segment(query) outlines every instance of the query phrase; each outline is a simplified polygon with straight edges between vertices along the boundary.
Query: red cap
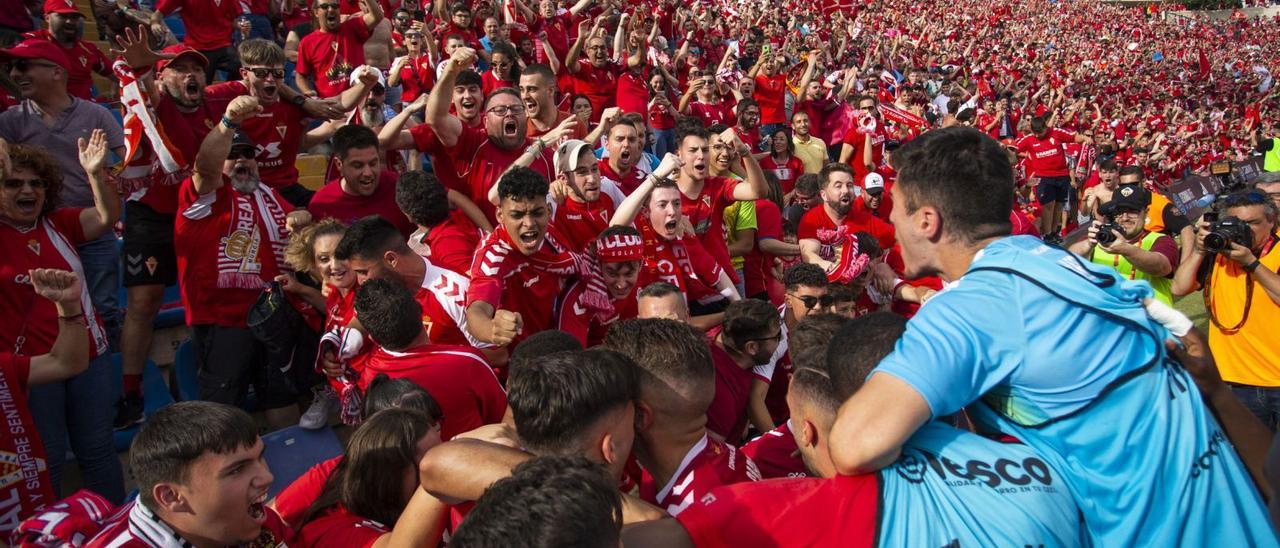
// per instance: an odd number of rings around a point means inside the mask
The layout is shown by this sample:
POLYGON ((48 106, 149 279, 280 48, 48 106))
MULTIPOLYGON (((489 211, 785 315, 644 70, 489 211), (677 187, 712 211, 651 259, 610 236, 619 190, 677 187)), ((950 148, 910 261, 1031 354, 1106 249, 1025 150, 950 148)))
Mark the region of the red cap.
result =
POLYGON ((69 71, 70 63, 66 55, 60 47, 47 40, 31 38, 25 40, 12 48, 0 49, 0 58, 7 59, 40 59, 47 60, 69 71))
POLYGON ((208 60, 204 55, 190 46, 182 43, 178 43, 167 47, 162 50, 162 53, 175 55, 172 59, 162 59, 156 62, 156 72, 162 71, 167 65, 184 57, 187 57, 195 60, 203 66, 208 67, 208 60))
POLYGON ((55 13, 82 15, 76 7, 73 0, 46 0, 44 7, 44 14, 55 13))

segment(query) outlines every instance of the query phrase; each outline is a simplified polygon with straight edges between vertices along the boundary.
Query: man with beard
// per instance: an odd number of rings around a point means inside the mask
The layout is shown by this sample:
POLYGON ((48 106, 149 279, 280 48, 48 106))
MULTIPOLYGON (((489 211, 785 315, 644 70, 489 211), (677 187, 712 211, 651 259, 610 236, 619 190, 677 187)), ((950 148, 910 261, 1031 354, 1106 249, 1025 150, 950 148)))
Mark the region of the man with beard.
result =
POLYGON ((795 156, 801 160, 806 174, 815 174, 819 172, 827 160, 827 145, 819 138, 811 134, 811 128, 812 118, 809 112, 803 111, 797 111, 792 117, 792 124, 793 134, 791 139, 795 149, 795 156))
POLYGON ((736 445, 740 443, 748 422, 761 432, 772 431, 775 425, 765 404, 765 397, 774 373, 774 354, 785 335, 776 309, 767 302, 755 299, 744 299, 730 304, 725 310, 722 328, 710 341, 712 361, 716 371, 716 384, 715 395, 707 412, 707 429, 727 442, 736 445))
POLYGON ((762 141, 760 124, 761 118, 761 107, 755 99, 747 98, 737 103, 735 115, 737 122, 733 129, 738 138, 749 147, 752 154, 764 152, 761 148, 762 141))
POLYGON ((451 166, 455 176, 465 183, 465 194, 481 208, 487 219, 493 219, 496 209, 490 199, 490 190, 501 175, 525 154, 531 155, 530 167, 547 178, 554 172, 548 143, 541 139, 530 139, 526 137, 527 125, 525 110, 517 90, 510 88, 499 88, 485 100, 483 110, 484 127, 468 127, 456 116, 449 113, 449 105, 458 75, 472 66, 477 60, 475 51, 469 48, 458 48, 452 55, 441 78, 427 100, 426 123, 406 131, 400 131, 390 144, 391 149, 413 148, 431 154, 437 172, 443 171, 442 166, 451 166))
MULTIPOLYGON (((310 148, 305 132, 308 115, 304 108, 306 96, 291 93, 291 99, 283 100, 285 54, 277 44, 261 39, 243 41, 238 48, 241 81, 216 84, 205 90, 208 97, 215 100, 247 95, 256 98, 262 112, 245 121, 243 130, 257 146, 257 163, 262 182, 276 190, 295 207, 306 207, 314 193, 299 184, 296 160, 299 150, 310 148)), ((378 81, 379 75, 375 69, 366 68, 358 76, 356 85, 342 92, 338 98, 338 108, 344 112, 353 108, 367 89, 378 81)))
MULTIPOLYGON (((682 212, 689 221, 703 246, 726 272, 732 282, 738 283, 723 231, 724 209, 736 201, 752 201, 768 195, 768 184, 763 172, 750 150, 737 136, 733 130, 727 130, 719 134, 722 143, 735 153, 745 171, 743 181, 709 175, 708 152, 712 135, 698 124, 687 124, 679 129, 676 141, 681 166, 676 179, 680 194, 682 212)), ((705 310, 702 305, 691 303, 691 311, 696 315, 718 312, 714 307, 705 310)))
MULTIPOLYGON (((472 70, 465 70, 457 75, 452 91, 451 111, 462 123, 465 128, 482 128, 485 118, 481 109, 484 102, 481 76, 472 70)), ((429 126, 421 125, 416 122, 414 115, 425 110, 429 92, 424 92, 412 103, 405 104, 401 112, 389 120, 379 131, 379 143, 386 150, 408 149, 414 147, 414 139, 411 133, 403 129, 407 125, 411 128, 424 128, 417 131, 432 132, 429 126)), ((451 190, 469 197, 470 193, 465 179, 456 168, 448 155, 432 155, 431 167, 442 183, 451 190)), ((434 141, 427 138, 426 142, 434 141)), ((441 64, 447 64, 448 59, 441 64)))
MULTIPOLYGON (((47 29, 42 29, 24 34, 24 38, 35 38, 50 41, 62 48, 70 63, 68 75, 67 89, 70 94, 81 99, 92 100, 93 72, 114 81, 114 76, 107 58, 95 44, 83 40, 84 16, 78 11, 73 2, 65 0, 46 0, 44 8, 44 18, 47 24, 47 29)), ((98 90, 103 93, 108 90, 98 90)))
POLYGON ((637 113, 629 113, 611 122, 609 113, 600 120, 602 124, 608 123, 604 149, 605 153, 598 163, 603 180, 613 185, 605 184, 605 189, 617 203, 635 191, 649 174, 651 167, 644 159, 643 150, 642 116, 637 113), (617 195, 613 194, 611 188, 618 189, 617 195))
POLYGON ((600 34, 602 20, 598 19, 593 23, 588 20, 580 22, 578 29, 579 33, 565 59, 565 68, 573 89, 587 97, 592 104, 593 123, 598 122, 604 110, 615 104, 619 77, 623 70, 620 65, 610 59, 608 46, 605 37, 600 34), (586 58, 581 58, 585 47, 586 58))
POLYGON ((811 209, 802 217, 797 232, 802 258, 806 262, 818 265, 830 274, 840 261, 830 238, 824 238, 820 231, 837 231, 843 229, 850 235, 860 231, 869 231, 880 243, 882 249, 891 249, 895 243, 894 227, 866 212, 852 209, 853 202, 858 188, 854 180, 854 170, 843 164, 833 163, 825 166, 820 174, 822 206, 811 209))
MULTIPOLYGON (((551 68, 544 64, 534 64, 522 69, 518 83, 520 96, 525 106, 528 123, 527 136, 533 138, 539 137, 551 131, 567 119, 574 117, 571 113, 558 110, 554 101, 557 90, 557 83, 555 75, 551 68)), ((576 122, 568 138, 582 140, 588 135, 588 128, 580 122, 576 122)))
POLYGON ((314 6, 315 30, 304 38, 299 45, 295 82, 299 90, 306 96, 323 98, 335 96, 347 89, 351 72, 354 68, 365 64, 364 43, 370 39, 373 31, 384 18, 381 4, 375 0, 361 0, 362 12, 361 17, 351 17, 343 22, 340 18, 340 3, 336 0, 316 0, 314 6))
POLYGON ((174 240, 187 324, 191 327, 199 379, 199 399, 234 405, 241 400, 252 379, 259 403, 273 427, 297 423, 297 394, 279 367, 287 364, 269 364, 267 347, 245 322, 251 308, 277 276, 289 270, 283 259, 290 230, 311 222, 308 212, 296 211, 273 189, 263 184, 258 176, 255 145, 238 129, 243 122, 262 111, 255 97, 242 96, 232 100, 218 125, 206 137, 194 162, 193 173, 180 186, 174 240))
POLYGON ((232 35, 233 21, 242 14, 241 2, 210 2, 206 0, 160 0, 155 3, 155 10, 150 17, 150 28, 152 35, 164 36, 168 31, 164 18, 175 13, 180 16, 186 32, 183 43, 200 52, 210 62, 206 68, 206 81, 213 81, 217 71, 224 71, 229 80, 238 79, 238 58, 232 46, 232 35))
POLYGON ((877 107, 878 101, 874 96, 864 95, 857 99, 858 109, 864 113, 862 117, 856 119, 843 137, 839 159, 839 163, 852 166, 854 173, 859 177, 878 169, 884 161, 884 149, 888 136, 888 132, 877 107))
POLYGON ((408 237, 417 227, 405 216, 396 204, 397 174, 382 167, 382 156, 374 131, 364 126, 352 125, 339 128, 332 138, 333 151, 341 178, 329 182, 316 193, 308 207, 315 219, 334 218, 348 225, 368 215, 377 215, 393 223, 408 237))
POLYGON ((554 161, 558 175, 550 187, 552 196, 556 204, 553 223, 564 236, 565 243, 572 251, 584 252, 590 243, 607 227, 615 209, 614 199, 602 190, 603 182, 600 175, 599 166, 590 146, 585 142, 576 139, 563 142, 555 151, 554 161))

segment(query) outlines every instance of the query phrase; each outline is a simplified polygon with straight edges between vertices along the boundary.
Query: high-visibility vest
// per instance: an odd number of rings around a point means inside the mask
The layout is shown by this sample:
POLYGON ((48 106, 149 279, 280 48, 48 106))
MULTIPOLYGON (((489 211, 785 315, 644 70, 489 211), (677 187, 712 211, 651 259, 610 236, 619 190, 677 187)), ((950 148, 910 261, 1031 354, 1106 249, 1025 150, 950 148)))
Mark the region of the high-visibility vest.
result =
MULTIPOLYGON (((1124 277, 1133 280, 1145 280, 1150 283, 1158 300, 1172 306, 1171 278, 1152 275, 1137 269, 1123 256, 1109 253, 1100 246, 1094 246, 1090 258, 1091 262, 1114 267, 1124 277)), ((1139 243, 1140 248, 1145 251, 1150 251, 1154 244, 1163 234, 1156 232, 1148 232, 1139 243)))
POLYGON ((1276 172, 1280 171, 1280 138, 1273 137, 1271 150, 1267 151, 1264 157, 1264 171, 1269 172, 1276 172))

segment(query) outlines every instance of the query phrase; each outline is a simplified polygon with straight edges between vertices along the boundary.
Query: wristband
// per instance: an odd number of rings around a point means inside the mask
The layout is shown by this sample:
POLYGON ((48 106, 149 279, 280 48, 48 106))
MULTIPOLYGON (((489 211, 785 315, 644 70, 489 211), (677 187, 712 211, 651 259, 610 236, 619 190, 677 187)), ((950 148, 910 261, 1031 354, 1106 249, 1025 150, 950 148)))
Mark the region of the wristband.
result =
POLYGON ((73 321, 83 319, 85 315, 83 312, 77 314, 68 316, 59 316, 59 319, 65 321, 73 321))
POLYGON ((229 118, 224 115, 221 120, 221 124, 229 129, 236 130, 240 130, 240 124, 232 122, 229 118))
POLYGON ((1253 273, 1261 264, 1259 259, 1256 259, 1250 263, 1243 266, 1244 270, 1249 273, 1253 273))

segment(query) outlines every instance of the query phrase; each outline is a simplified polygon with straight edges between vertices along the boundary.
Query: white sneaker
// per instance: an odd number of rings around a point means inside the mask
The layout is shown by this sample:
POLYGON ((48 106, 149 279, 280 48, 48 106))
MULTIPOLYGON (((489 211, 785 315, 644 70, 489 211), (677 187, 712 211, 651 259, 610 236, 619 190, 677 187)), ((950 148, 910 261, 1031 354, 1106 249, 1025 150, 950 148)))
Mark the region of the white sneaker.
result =
POLYGON ((299 421, 299 426, 304 429, 311 430, 320 430, 328 425, 330 415, 338 410, 339 402, 336 394, 331 390, 326 389, 317 391, 311 405, 301 417, 299 421))

